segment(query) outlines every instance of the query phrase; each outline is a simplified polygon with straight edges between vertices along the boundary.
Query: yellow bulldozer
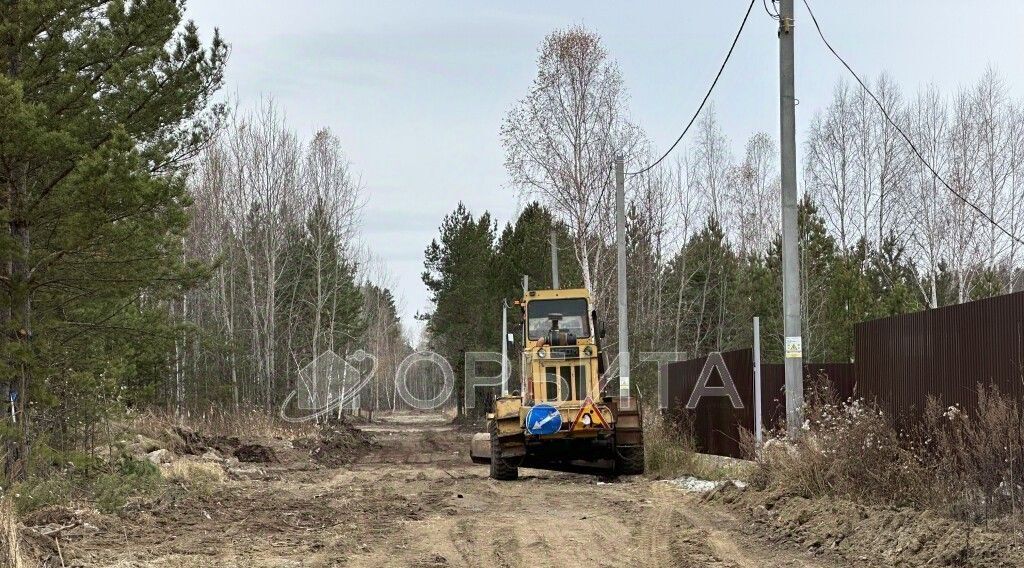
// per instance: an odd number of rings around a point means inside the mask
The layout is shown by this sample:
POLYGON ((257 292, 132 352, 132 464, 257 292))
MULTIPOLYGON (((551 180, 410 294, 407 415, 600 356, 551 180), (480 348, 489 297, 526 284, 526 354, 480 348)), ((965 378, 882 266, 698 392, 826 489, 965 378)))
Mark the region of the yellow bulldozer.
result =
POLYGON ((522 312, 521 388, 494 399, 492 411, 487 414, 487 432, 475 434, 472 440, 471 457, 475 463, 490 463, 490 477, 500 480, 515 480, 521 467, 618 476, 644 473, 644 452, 640 409, 636 401, 626 404, 602 391, 601 378, 605 370, 606 355, 600 345, 605 332, 599 324, 587 289, 524 290, 524 297, 514 303, 522 312))

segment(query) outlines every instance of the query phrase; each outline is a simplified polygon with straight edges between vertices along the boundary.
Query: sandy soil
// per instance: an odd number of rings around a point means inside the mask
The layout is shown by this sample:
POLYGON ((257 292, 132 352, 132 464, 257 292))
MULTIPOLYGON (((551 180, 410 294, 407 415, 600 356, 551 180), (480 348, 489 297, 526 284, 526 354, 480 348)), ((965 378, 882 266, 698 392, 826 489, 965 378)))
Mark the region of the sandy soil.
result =
POLYGON ((683 492, 671 484, 635 477, 606 483, 592 477, 524 469, 518 482, 499 482, 488 479, 486 466, 473 465, 467 456, 469 433, 450 427, 442 416, 396 416, 363 428, 371 432, 378 445, 352 464, 336 467, 314 463, 299 449, 275 448, 281 462, 236 470, 207 491, 95 522, 99 530, 65 538, 61 545, 70 565, 92 566, 259 567, 307 566, 392 567, 524 567, 528 566, 775 567, 834 566, 802 548, 768 543, 731 509, 683 492))

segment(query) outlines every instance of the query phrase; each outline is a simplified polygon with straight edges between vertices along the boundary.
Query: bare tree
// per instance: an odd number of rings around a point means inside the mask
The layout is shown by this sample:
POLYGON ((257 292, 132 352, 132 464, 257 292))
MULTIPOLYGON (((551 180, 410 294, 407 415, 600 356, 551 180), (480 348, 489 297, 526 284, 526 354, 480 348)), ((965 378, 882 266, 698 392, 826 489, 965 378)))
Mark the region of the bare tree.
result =
MULTIPOLYGON (((874 129, 877 168, 871 173, 875 177, 878 196, 876 209, 877 233, 877 244, 880 248, 888 235, 893 235, 902 244, 907 239, 902 224, 898 222, 899 205, 902 201, 901 192, 906 188, 910 165, 913 157, 897 129, 890 123, 876 106, 875 117, 878 127, 874 129)), ((902 125, 906 123, 906 111, 902 94, 898 86, 887 74, 882 74, 876 84, 876 93, 887 113, 896 123, 902 125)))
POLYGON ((597 297, 602 296, 595 274, 602 271, 602 252, 608 242, 611 224, 608 214, 613 197, 613 158, 621 152, 628 159, 633 156, 640 138, 638 131, 626 118, 626 94, 618 67, 608 56, 597 35, 580 25, 549 34, 542 43, 538 60, 538 72, 529 93, 508 113, 501 128, 501 138, 506 151, 506 167, 515 186, 524 191, 536 193, 552 211, 564 220, 572 232, 575 255, 582 269, 584 284, 597 297))
POLYGON ((286 126, 280 113, 271 102, 267 102, 253 115, 235 119, 228 135, 228 146, 232 156, 234 169, 229 189, 233 206, 233 218, 238 224, 242 243, 241 248, 249 290, 251 331, 251 343, 257 364, 256 372, 263 390, 264 404, 269 410, 274 396, 278 347, 277 336, 278 330, 277 311, 279 284, 285 269, 286 226, 297 223, 298 206, 296 202, 299 191, 301 152, 297 137, 286 126))
MULTIPOLYGON (((929 170, 916 159, 911 163, 909 189, 904 196, 902 210, 909 226, 911 249, 926 277, 922 285, 922 292, 928 306, 934 308, 939 306, 938 291, 938 279, 941 262, 946 251, 948 234, 946 225, 949 213, 947 209, 948 200, 947 191, 929 170)), ((909 116, 910 133, 923 156, 942 174, 947 171, 945 144, 948 132, 947 106, 941 95, 933 85, 919 92, 910 109, 909 116)))
POLYGON ((339 286, 345 279, 341 271, 346 268, 341 260, 350 255, 346 248, 351 247, 362 204, 360 188, 350 173, 348 162, 340 148, 340 142, 328 129, 318 131, 308 146, 305 158, 303 187, 308 209, 306 213, 311 265, 309 271, 314 281, 314 290, 311 298, 303 298, 310 306, 314 321, 304 323, 312 326, 312 357, 314 361, 322 351, 334 351, 337 333, 339 294, 343 293, 339 286))
POLYGON ((676 291, 676 297, 666 299, 674 303, 673 338, 672 350, 678 352, 682 349, 688 333, 684 322, 688 321, 691 308, 685 301, 685 292, 695 275, 694 267, 697 263, 690 259, 687 241, 699 226, 708 209, 707 196, 697 190, 695 185, 690 182, 690 168, 686 157, 675 160, 667 174, 676 218, 674 239, 675 243, 675 265, 676 281, 672 283, 676 291))
POLYGON ((778 172, 778 150, 774 141, 767 133, 757 132, 746 142, 744 160, 733 169, 731 179, 730 208, 735 219, 736 231, 735 235, 737 250, 741 256, 753 253, 764 253, 780 230, 781 217, 780 202, 780 178, 778 172))
POLYGON ((971 296, 972 273, 981 254, 979 243, 981 224, 979 214, 967 203, 977 203, 979 197, 980 149, 978 142, 978 132, 971 93, 966 89, 961 89, 954 98, 946 151, 949 157, 949 174, 947 181, 963 199, 958 199, 948 196, 945 200, 950 214, 946 226, 950 237, 947 241, 948 247, 945 255, 956 280, 958 303, 966 302, 971 296))
MULTIPOLYGON (((1024 105, 1019 101, 1014 101, 1008 105, 1006 120, 1010 123, 1008 137, 1008 147, 1006 153, 1010 163, 1010 178, 1004 205, 1009 211, 1005 225, 1012 235, 1024 235, 1024 105)), ((1005 291, 1009 292, 1021 289, 1019 272, 1021 244, 1017 241, 1011 238, 1005 260, 1008 274, 1005 291)))
POLYGON ((823 215, 844 251, 856 240, 855 213, 858 207, 858 195, 854 187, 854 134, 852 105, 848 84, 841 81, 835 88, 832 101, 824 114, 817 114, 812 121, 806 144, 805 180, 809 192, 818 204, 823 215))
POLYGON ((728 207, 726 202, 730 173, 733 167, 733 157, 729 147, 729 142, 718 123, 713 102, 709 103, 698 123, 696 139, 691 150, 691 174, 690 178, 695 185, 695 189, 707 196, 710 216, 724 226, 731 226, 731 217, 725 214, 728 207))
MULTIPOLYGON (((977 84, 974 95, 974 113, 976 122, 979 165, 978 177, 980 205, 987 215, 1001 225, 1013 224, 1020 205, 1020 188, 1013 185, 1015 170, 1020 168, 1020 141, 1019 124, 1015 119, 1015 110, 1007 99, 1003 80, 990 67, 977 84)), ((988 223, 979 244, 982 261, 987 269, 993 272, 1000 272, 1002 261, 1009 256, 1013 242, 992 223, 988 223)), ((1008 277, 1002 284, 1003 291, 1011 288, 1008 277)))
POLYGON ((352 172, 338 139, 325 128, 303 145, 272 102, 265 102, 254 112, 236 114, 220 137, 201 156, 191 181, 192 221, 184 248, 187 258, 212 265, 215 271, 208 285, 190 292, 182 301, 171 306, 173 316, 188 322, 190 331, 179 340, 170 392, 179 394, 187 384, 206 401, 215 396, 220 377, 229 378, 231 404, 236 408, 253 403, 268 407, 296 385, 299 369, 328 349, 339 352, 365 340, 360 335, 359 307, 362 303, 357 279, 358 227, 363 199, 360 183, 352 172))
POLYGON ((852 93, 850 101, 850 126, 852 133, 852 167, 856 206, 854 211, 857 236, 868 244, 874 234, 880 198, 879 178, 875 173, 879 168, 880 156, 877 132, 882 127, 877 106, 864 89, 856 88, 852 93))

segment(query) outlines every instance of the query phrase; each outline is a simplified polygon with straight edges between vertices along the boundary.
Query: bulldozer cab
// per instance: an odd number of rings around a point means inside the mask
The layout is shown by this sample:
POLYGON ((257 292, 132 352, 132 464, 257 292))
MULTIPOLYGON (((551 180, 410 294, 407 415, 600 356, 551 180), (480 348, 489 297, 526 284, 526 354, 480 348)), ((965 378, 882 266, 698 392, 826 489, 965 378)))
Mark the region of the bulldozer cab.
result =
POLYGON ((524 315, 523 384, 524 402, 528 405, 545 402, 558 406, 578 405, 588 398, 599 400, 599 382, 598 347, 591 316, 589 293, 584 289, 530 291, 522 301, 524 315))

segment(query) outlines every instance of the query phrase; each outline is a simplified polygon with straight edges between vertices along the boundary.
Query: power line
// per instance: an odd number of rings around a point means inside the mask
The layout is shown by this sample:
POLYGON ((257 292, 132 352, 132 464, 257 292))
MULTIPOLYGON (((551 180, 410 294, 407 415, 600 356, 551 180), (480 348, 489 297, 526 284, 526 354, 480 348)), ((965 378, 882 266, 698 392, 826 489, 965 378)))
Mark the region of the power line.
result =
POLYGON ((749 17, 756 0, 751 0, 743 19, 733 39, 729 49, 713 81, 707 91, 702 101, 682 132, 675 141, 664 154, 655 161, 642 169, 634 172, 628 172, 627 175, 639 175, 645 173, 656 166, 668 156, 681 141, 696 120, 709 99, 723 72, 733 52, 735 47, 749 17))
POLYGON ((768 6, 768 0, 762 0, 762 3, 767 14, 771 17, 776 20, 780 19, 780 15, 778 11, 774 7, 776 0, 772 0, 772 6, 771 10, 768 6))
POLYGON ((1024 246, 1024 241, 999 224, 995 219, 951 186, 928 161, 918 149, 911 139, 889 114, 882 103, 846 61, 839 55, 826 38, 818 22, 814 13, 807 0, 802 0, 822 41, 827 48, 838 60, 854 78, 860 86, 874 101, 889 124, 893 126, 909 146, 918 159, 941 184, 961 201, 973 209, 986 220, 1016 242, 1024 246))

